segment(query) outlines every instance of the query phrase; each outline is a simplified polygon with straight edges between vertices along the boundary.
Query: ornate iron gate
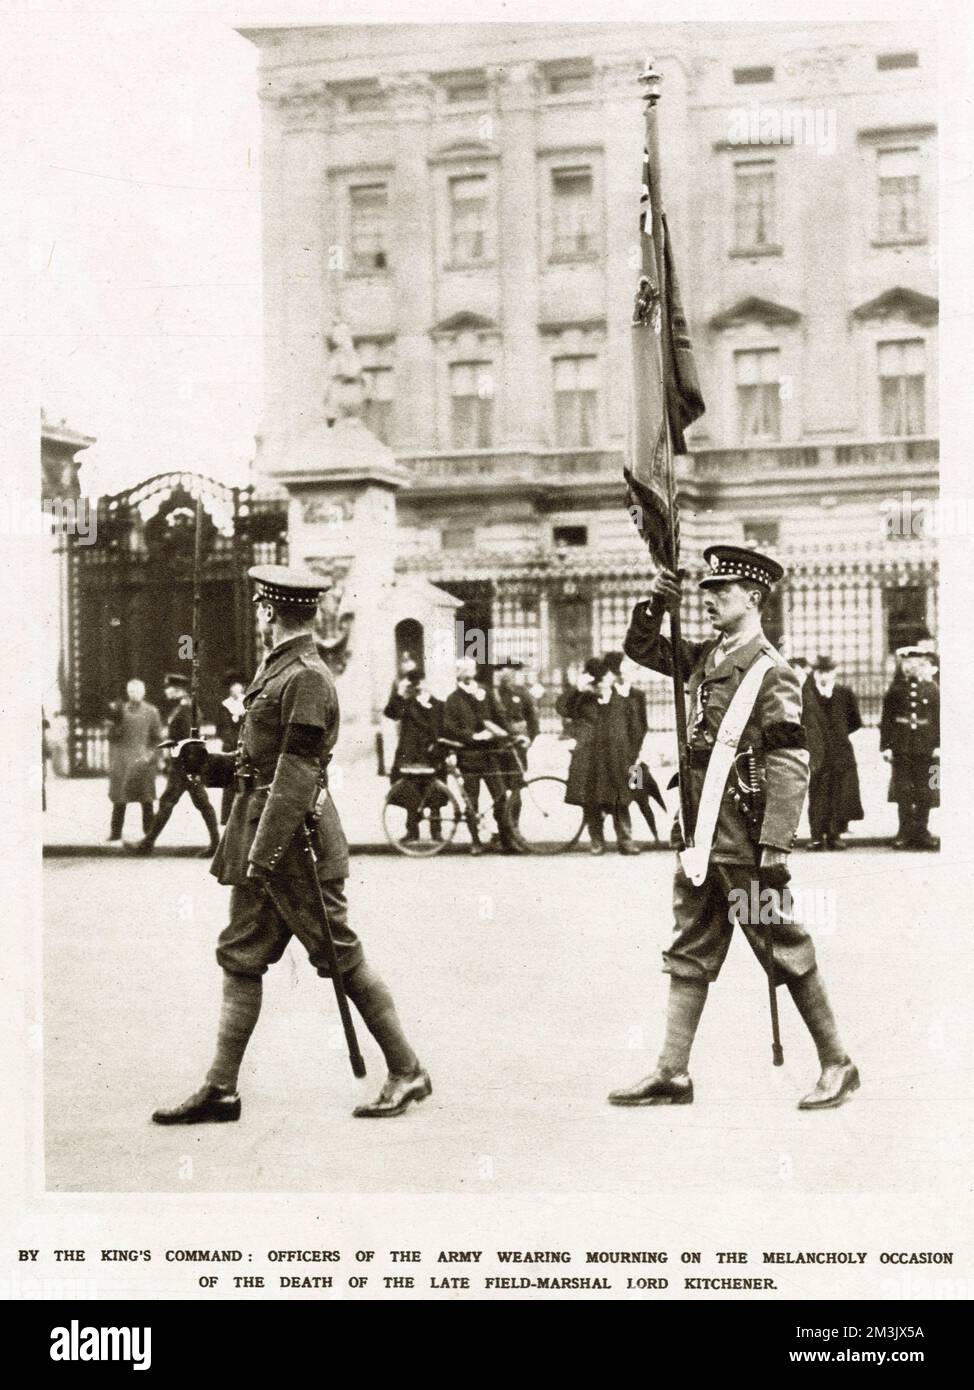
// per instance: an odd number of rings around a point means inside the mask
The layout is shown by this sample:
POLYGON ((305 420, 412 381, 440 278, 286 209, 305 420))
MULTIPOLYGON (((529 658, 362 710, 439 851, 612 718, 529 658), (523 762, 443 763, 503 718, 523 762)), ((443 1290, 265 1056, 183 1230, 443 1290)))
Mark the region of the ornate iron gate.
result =
POLYGON ((246 675, 255 667, 255 635, 246 570, 253 563, 285 563, 287 555, 287 509, 284 500, 255 498, 252 489, 229 488, 202 475, 180 472, 156 476, 99 503, 95 544, 69 546, 68 721, 69 772, 71 776, 100 774, 107 769, 106 719, 108 702, 124 695, 125 682, 136 676, 146 684, 148 700, 161 704, 163 675, 169 670, 189 671, 195 499, 201 497, 204 509, 200 699, 204 725, 212 720, 223 693, 223 673, 232 668, 246 675))

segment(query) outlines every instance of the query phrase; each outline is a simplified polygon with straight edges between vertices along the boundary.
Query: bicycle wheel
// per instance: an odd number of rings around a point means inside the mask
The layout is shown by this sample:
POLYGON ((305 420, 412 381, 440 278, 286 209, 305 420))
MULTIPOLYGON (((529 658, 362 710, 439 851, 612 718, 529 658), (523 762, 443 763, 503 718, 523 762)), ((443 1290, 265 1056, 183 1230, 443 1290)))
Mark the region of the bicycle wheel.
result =
POLYGON ((388 842, 400 852, 410 857, 429 857, 438 853, 452 841, 463 818, 460 807, 453 793, 445 783, 435 779, 424 781, 406 777, 398 780, 390 789, 383 807, 383 828, 388 842))
POLYGON ((581 807, 569 804, 565 800, 567 784, 564 779, 553 776, 539 776, 528 780, 519 790, 520 806, 513 829, 518 841, 533 854, 553 854, 568 850, 580 837, 584 822, 584 814, 581 807))

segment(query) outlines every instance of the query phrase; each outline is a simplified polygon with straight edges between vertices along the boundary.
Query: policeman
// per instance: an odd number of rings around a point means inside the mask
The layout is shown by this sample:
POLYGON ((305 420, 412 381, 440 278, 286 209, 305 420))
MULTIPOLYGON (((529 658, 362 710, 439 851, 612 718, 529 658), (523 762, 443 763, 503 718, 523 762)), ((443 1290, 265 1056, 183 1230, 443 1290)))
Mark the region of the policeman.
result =
POLYGON ((313 942, 308 957, 320 976, 329 976, 324 930, 308 880, 307 859, 296 833, 315 809, 316 869, 346 991, 384 1055, 389 1075, 376 1101, 353 1111, 359 1117, 395 1116, 431 1093, 431 1082, 405 1037, 389 990, 364 958, 361 944, 348 923, 345 890, 349 852, 336 808, 328 795, 326 769, 339 731, 339 707, 332 676, 317 652, 312 628, 319 600, 330 581, 307 570, 268 565, 248 571, 256 586, 257 623, 267 653, 244 694, 245 712, 238 754, 207 753, 199 741, 190 741, 179 750, 180 762, 205 762, 206 780, 218 786, 234 775, 238 790, 211 871, 231 892, 229 923, 220 935, 216 955, 223 970, 223 1000, 215 1056, 203 1086, 179 1106, 154 1112, 157 1124, 237 1121, 242 1109, 237 1087, 239 1067, 260 1012, 263 974, 284 954, 296 922, 302 942, 313 942), (263 885, 273 886, 273 904, 263 885))
MULTIPOLYGON (((151 854, 158 838, 183 794, 187 793, 203 820, 209 834, 209 846, 203 853, 208 857, 215 853, 219 838, 219 832, 216 815, 200 776, 188 771, 171 756, 166 784, 154 817, 143 839, 129 848, 140 854, 151 854)), ((191 702, 187 692, 188 678, 178 673, 167 673, 164 678, 164 692, 169 704, 167 731, 167 740, 172 748, 190 737, 192 719, 191 702)))
MULTIPOLYGON (((781 892, 808 783, 808 758, 802 726, 800 680, 763 634, 760 609, 784 571, 774 559, 737 546, 717 545, 703 552, 711 571, 701 580, 705 612, 718 637, 682 645, 683 668, 688 674, 688 753, 691 803, 697 808, 697 830, 706 820, 704 802, 717 816, 704 878, 695 884, 680 863, 674 878, 674 936, 664 955, 664 971, 671 975, 665 1039, 655 1072, 634 1086, 611 1093, 610 1102, 617 1105, 689 1104, 694 1096, 688 1069, 690 1052, 710 983, 717 979, 737 923, 764 964, 765 932, 749 906, 757 899, 766 915, 765 885, 772 885, 774 959, 778 978, 784 980, 816 1046, 822 1070, 818 1084, 799 1103, 802 1110, 839 1106, 859 1085, 859 1077, 840 1040, 808 933, 784 909, 781 892), (744 695, 755 694, 737 748, 751 750, 767 784, 763 813, 755 824, 735 797, 732 779, 717 787, 706 772, 733 696, 760 661, 744 695)), ((672 675, 672 645, 661 633, 664 611, 680 602, 681 581, 665 568, 655 577, 650 600, 635 606, 624 646, 627 656, 660 674, 672 675)))
POLYGON ((898 671, 884 697, 880 726, 880 747, 884 758, 893 765, 888 800, 898 803, 899 829, 892 846, 897 849, 915 848, 931 850, 939 848, 939 840, 928 831, 929 811, 939 804, 938 769, 940 734, 940 712, 939 687, 929 677, 929 653, 918 646, 897 649, 898 671))

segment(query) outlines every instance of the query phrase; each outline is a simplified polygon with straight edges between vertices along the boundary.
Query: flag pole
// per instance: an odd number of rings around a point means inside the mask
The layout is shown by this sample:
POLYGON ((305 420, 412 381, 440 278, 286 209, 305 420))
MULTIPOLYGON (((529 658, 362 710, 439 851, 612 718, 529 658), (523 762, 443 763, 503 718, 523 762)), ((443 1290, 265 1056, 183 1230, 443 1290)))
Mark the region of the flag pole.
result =
MULTIPOLYGON (((675 474, 668 406, 670 396, 666 374, 673 362, 664 240, 663 210, 660 173, 659 139, 656 107, 660 97, 661 74, 654 68, 651 60, 647 60, 646 66, 639 79, 642 84, 645 104, 645 133, 649 172, 649 201, 655 266, 643 268, 653 271, 659 292, 661 347, 659 357, 662 376, 661 397, 664 404, 664 444, 668 493, 668 534, 669 566, 676 573, 679 567, 679 528, 675 474)), ((684 845, 692 847, 694 825, 690 790, 681 616, 678 603, 670 612, 670 632, 672 651, 672 677, 679 780, 680 817, 684 845)))

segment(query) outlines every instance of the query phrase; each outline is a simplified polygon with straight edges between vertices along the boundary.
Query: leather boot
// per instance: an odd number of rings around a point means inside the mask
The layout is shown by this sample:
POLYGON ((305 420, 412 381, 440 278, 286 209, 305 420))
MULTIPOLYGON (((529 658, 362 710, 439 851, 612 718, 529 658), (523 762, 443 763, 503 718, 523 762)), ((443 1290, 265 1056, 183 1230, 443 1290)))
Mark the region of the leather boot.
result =
POLYGON ((860 1078, 857 1068, 847 1057, 844 1061, 824 1066, 820 1077, 814 1089, 799 1102, 798 1108, 804 1110, 817 1110, 840 1106, 860 1085, 860 1078))
POLYGON ((377 1098, 374 1102, 356 1107, 353 1111, 354 1117, 376 1118, 397 1116, 403 1113, 412 1101, 420 1102, 432 1093, 431 1081, 426 1071, 420 1068, 410 1076, 397 1076, 390 1073, 377 1098))
POLYGON ((238 1093, 207 1083, 180 1105, 171 1108, 156 1110, 151 1117, 154 1124, 164 1125, 231 1122, 240 1119, 241 1101, 238 1093))
POLYGON ((679 1105, 692 1104, 694 1097, 692 1081, 687 1073, 671 1075, 656 1071, 631 1087, 612 1091, 608 1098, 610 1104, 620 1106, 679 1105))

